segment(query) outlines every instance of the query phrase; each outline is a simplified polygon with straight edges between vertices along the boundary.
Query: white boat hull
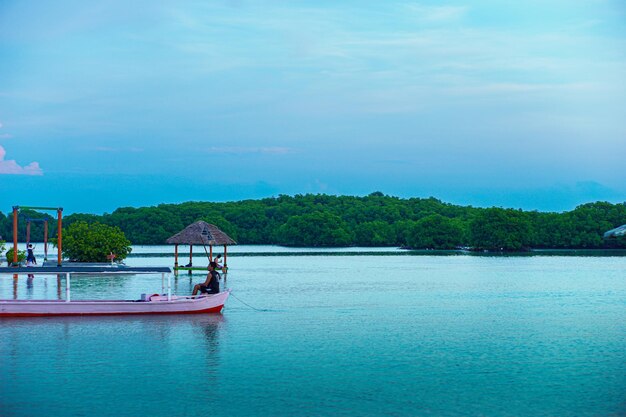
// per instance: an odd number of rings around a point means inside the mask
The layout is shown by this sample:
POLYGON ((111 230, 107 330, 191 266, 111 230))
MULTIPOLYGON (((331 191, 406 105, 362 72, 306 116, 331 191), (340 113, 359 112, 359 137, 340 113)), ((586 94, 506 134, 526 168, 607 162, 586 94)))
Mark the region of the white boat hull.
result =
POLYGON ((171 314, 220 313, 230 293, 230 289, 217 294, 194 297, 172 296, 169 301, 166 296, 151 297, 150 301, 114 300, 84 300, 67 302, 63 300, 0 300, 0 317, 64 316, 105 315, 171 314))

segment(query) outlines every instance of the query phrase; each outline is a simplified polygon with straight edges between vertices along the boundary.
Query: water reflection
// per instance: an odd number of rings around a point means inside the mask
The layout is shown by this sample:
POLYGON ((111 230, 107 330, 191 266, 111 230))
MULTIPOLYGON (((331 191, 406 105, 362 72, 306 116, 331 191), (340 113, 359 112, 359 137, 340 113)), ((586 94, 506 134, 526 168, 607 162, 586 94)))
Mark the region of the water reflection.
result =
POLYGON ((114 274, 99 275, 81 274, 72 274, 71 281, 72 290, 93 287, 100 289, 107 289, 113 287, 121 287, 128 281, 133 278, 136 274, 119 274, 114 274))
POLYGON ((190 415, 184 412, 188 404, 206 400, 206 394, 202 388, 216 383, 223 373, 224 360, 227 353, 224 348, 228 327, 224 316, 217 314, 163 316, 67 317, 27 318, 18 319, 0 318, 0 374, 12 378, 0 378, 0 411, 6 399, 10 399, 9 406, 19 404, 25 415, 54 415, 53 409, 59 406, 59 395, 72 391, 71 398, 63 400, 71 415, 88 415, 93 413, 93 404, 112 410, 112 414, 125 415, 142 414, 136 398, 149 398, 151 407, 169 412, 157 411, 154 415, 190 415), (99 388, 90 392, 84 389, 87 374, 90 385, 99 388), (184 396, 174 391, 179 387, 186 387, 184 396), (109 401, 113 392, 116 401, 109 401), (25 398, 38 398, 33 402, 25 398), (62 388, 57 382, 63 380, 62 388))
MULTIPOLYGON (((93 330, 100 327, 108 329, 124 328, 129 329, 140 338, 139 333, 144 332, 151 339, 166 343, 173 343, 180 337, 179 332, 185 334, 201 334, 206 348, 213 352, 217 351, 221 329, 226 325, 226 318, 221 314, 186 314, 184 315, 147 315, 135 316, 131 315, 109 316, 55 316, 39 318, 19 318, 19 327, 26 327, 33 330, 33 334, 37 334, 39 329, 47 329, 51 332, 55 329, 63 329, 63 338, 69 339, 73 333, 80 333, 86 330, 93 330)), ((0 323, 16 323, 16 319, 0 318, 0 323)))
POLYGON ((0 318, 0 333, 3 337, 0 346, 0 353, 9 354, 13 352, 16 357, 9 361, 17 360, 17 356, 24 355, 31 356, 28 352, 34 349, 33 339, 28 335, 36 335, 37 343, 36 356, 45 363, 65 362, 68 357, 81 358, 100 357, 97 361, 90 360, 93 371, 107 373, 106 367, 114 357, 124 358, 123 363, 134 362, 141 363, 147 361, 156 367, 163 366, 162 370, 155 372, 167 372, 172 361, 181 362, 181 366, 191 361, 208 374, 215 375, 220 364, 220 342, 226 327, 226 320, 222 314, 199 314, 195 315, 131 316, 55 317, 14 319, 0 318), (108 346, 106 358, 102 356, 103 345, 108 346))
POLYGON ((29 298, 32 298, 34 274, 28 274, 27 279, 27 294, 29 298))
POLYGON ((225 319, 222 314, 215 314, 211 315, 200 316, 197 320, 192 321, 192 325, 195 329, 203 334, 206 345, 206 349, 210 358, 217 358, 219 351, 219 337, 221 329, 224 325, 225 319))
POLYGON ((60 300, 62 299, 61 284, 61 280, 62 276, 61 274, 57 274, 56 276, 57 286, 57 299, 60 300))

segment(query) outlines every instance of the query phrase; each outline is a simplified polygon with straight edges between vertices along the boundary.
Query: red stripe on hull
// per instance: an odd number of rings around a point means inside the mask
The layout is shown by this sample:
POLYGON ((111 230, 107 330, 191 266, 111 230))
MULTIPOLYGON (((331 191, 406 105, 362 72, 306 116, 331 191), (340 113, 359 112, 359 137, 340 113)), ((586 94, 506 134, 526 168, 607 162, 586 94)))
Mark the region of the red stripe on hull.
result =
POLYGON ((188 311, 157 312, 126 312, 94 313, 0 313, 0 317, 34 317, 57 316, 101 316, 124 315, 160 315, 183 314, 191 314, 214 313, 220 313, 223 308, 223 305, 215 307, 202 310, 188 311))

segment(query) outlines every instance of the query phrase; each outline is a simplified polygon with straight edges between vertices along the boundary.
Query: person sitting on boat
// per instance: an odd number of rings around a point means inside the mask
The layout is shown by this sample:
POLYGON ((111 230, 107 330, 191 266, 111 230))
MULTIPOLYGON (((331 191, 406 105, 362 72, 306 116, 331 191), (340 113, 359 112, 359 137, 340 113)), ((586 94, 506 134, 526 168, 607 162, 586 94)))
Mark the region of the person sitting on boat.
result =
POLYGON ((32 244, 28 244, 27 253, 26 265, 29 266, 33 266, 37 264, 36 258, 35 258, 33 250, 33 246, 32 244))
POLYGON ((218 268, 222 268, 221 261, 222 254, 218 254, 214 259, 213 261, 216 265, 216 269, 218 268))
POLYGON ((195 296, 200 292, 204 294, 215 294, 220 292, 219 284, 220 274, 215 270, 216 266, 217 266, 215 262, 210 262, 208 267, 208 271, 207 277, 204 283, 195 285, 193 291, 192 295, 195 296))

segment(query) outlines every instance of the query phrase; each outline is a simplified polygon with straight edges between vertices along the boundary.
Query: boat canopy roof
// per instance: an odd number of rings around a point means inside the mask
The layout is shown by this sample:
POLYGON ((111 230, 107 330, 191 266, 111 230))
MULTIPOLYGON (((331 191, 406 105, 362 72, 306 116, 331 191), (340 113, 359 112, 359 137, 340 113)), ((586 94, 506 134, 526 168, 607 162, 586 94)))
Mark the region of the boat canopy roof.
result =
POLYGON ((12 274, 27 273, 31 274, 52 273, 70 273, 74 274, 79 273, 163 273, 170 273, 172 268, 166 267, 140 267, 118 266, 87 266, 65 265, 60 267, 56 266, 28 267, 4 267, 0 268, 0 274, 12 274))

